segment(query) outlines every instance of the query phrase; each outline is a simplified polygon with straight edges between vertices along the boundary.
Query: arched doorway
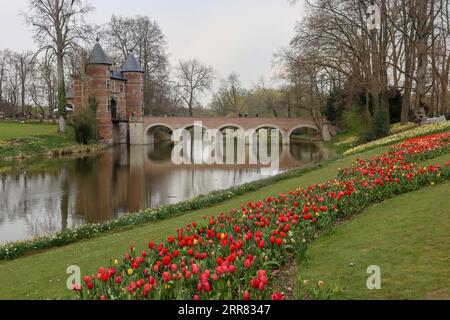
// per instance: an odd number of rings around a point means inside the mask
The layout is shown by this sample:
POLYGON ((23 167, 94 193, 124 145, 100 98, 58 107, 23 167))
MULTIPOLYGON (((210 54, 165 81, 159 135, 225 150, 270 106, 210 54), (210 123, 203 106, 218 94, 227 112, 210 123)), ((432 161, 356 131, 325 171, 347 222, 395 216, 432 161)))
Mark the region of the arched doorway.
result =
POLYGON ((110 102, 110 108, 111 116, 112 120, 118 120, 117 115, 117 103, 115 99, 111 99, 110 102))

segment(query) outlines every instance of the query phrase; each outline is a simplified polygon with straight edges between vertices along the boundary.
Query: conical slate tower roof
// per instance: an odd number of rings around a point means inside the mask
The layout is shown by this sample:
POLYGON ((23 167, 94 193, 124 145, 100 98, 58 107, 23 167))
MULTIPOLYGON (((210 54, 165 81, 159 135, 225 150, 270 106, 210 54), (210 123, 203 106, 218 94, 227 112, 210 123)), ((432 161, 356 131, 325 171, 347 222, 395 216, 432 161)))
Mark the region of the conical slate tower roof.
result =
POLYGON ((120 71, 123 72, 135 72, 144 73, 144 71, 137 61, 131 50, 130 51, 126 61, 122 67, 120 71))
POLYGON ((90 55, 89 59, 89 63, 92 64, 97 64, 112 65, 112 63, 108 57, 99 43, 99 39, 97 37, 97 42, 94 47, 90 55))

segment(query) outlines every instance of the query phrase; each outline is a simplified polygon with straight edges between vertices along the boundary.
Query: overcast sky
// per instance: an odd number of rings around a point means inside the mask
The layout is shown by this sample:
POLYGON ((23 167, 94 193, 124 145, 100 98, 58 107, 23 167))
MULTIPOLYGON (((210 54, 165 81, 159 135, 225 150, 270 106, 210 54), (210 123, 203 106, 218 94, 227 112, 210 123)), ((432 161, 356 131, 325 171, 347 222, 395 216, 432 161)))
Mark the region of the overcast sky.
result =
MULTIPOLYGON (((240 74, 243 85, 250 88, 259 76, 271 77, 273 71, 271 65, 273 55, 278 49, 287 45, 292 37, 295 25, 302 15, 302 1, 296 5, 289 4, 287 0, 89 0, 96 10, 88 16, 88 21, 97 24, 107 22, 112 14, 126 16, 145 15, 158 22, 167 38, 171 64, 176 65, 179 59, 195 58, 214 67, 218 77, 222 78, 234 71, 240 74)), ((19 13, 27 9, 27 0, 1 0, 0 21, 0 48, 9 48, 15 50, 33 49, 37 46, 33 42, 29 28, 25 25, 19 13)))

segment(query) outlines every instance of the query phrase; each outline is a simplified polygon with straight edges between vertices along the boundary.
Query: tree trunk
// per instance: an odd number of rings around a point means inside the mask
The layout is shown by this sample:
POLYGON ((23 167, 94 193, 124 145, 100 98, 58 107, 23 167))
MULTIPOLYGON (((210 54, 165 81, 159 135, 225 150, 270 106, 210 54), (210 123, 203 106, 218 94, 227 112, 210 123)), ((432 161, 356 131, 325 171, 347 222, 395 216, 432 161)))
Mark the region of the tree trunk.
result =
POLYGON ((59 119, 59 123, 60 133, 65 133, 66 129, 66 119, 62 116, 60 116, 59 119))
POLYGON ((288 118, 292 118, 292 114, 291 105, 290 95, 288 91, 287 96, 287 100, 288 114, 288 118))
MULTIPOLYGON (((57 70, 58 84, 58 88, 65 86, 64 75, 64 67, 63 62, 64 64, 64 59, 63 55, 60 51, 57 57, 57 70)), ((66 132, 66 122, 65 115, 60 114, 59 117, 60 121, 59 122, 59 130, 62 134, 66 132)), ((58 103, 61 104, 63 99, 65 99, 66 98, 61 96, 61 90, 58 90, 58 103)), ((61 108, 65 108, 65 103, 64 101, 64 106, 60 105, 58 105, 59 112, 60 110, 61 112, 61 108)))
POLYGON ((417 69, 416 92, 416 103, 415 105, 417 111, 420 106, 425 105, 426 85, 426 73, 428 54, 428 50, 427 46, 428 44, 427 15, 427 0, 418 0, 417 5, 417 27, 418 25, 417 36, 418 38, 416 46, 417 46, 417 69))
POLYGON ((25 114, 25 83, 24 79, 22 79, 21 84, 21 113, 24 114, 25 114))
POLYGON ((193 100, 192 93, 189 100, 188 108, 189 106, 189 113, 190 117, 193 117, 193 100))

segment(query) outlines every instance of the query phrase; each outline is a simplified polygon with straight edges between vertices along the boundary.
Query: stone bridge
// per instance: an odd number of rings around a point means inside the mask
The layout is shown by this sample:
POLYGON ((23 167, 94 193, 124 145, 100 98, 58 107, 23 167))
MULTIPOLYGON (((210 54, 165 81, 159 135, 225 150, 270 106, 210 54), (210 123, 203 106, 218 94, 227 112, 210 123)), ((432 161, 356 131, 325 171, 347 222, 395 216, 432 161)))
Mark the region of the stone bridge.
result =
POLYGON ((267 128, 279 129, 283 140, 283 144, 290 144, 291 135, 298 129, 305 128, 311 128, 319 132, 326 141, 329 134, 320 131, 313 120, 308 118, 253 118, 237 117, 233 118, 217 117, 144 117, 144 123, 130 123, 130 144, 148 144, 152 142, 153 138, 150 130, 157 127, 164 127, 172 132, 178 129, 189 129, 193 127, 195 122, 202 122, 202 126, 206 129, 218 129, 235 128, 245 130, 267 128))

